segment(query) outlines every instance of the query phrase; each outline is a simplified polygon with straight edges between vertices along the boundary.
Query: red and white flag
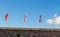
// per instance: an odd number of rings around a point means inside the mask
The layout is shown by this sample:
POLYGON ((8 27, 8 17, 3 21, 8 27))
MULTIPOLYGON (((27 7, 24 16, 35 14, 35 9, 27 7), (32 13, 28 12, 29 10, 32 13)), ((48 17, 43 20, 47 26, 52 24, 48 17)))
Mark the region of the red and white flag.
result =
POLYGON ((5 21, 8 21, 8 12, 5 16, 5 21))
POLYGON ((27 13, 25 13, 24 16, 24 22, 28 21, 27 20, 27 13))
POLYGON ((42 22, 42 15, 40 15, 39 18, 39 22, 42 22))
POLYGON ((24 22, 26 22, 27 18, 25 14, 24 17, 24 22))
POLYGON ((54 15, 54 24, 56 21, 57 15, 54 15))

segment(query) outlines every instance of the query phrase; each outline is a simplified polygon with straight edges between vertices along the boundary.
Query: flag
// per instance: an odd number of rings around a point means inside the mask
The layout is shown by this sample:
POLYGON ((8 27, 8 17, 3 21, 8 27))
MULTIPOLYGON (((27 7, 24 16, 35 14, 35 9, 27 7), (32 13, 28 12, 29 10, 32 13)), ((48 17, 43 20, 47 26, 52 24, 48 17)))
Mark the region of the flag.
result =
POLYGON ((8 21, 8 12, 5 16, 5 21, 8 21))
POLYGON ((27 18, 25 14, 24 17, 24 22, 26 22, 27 18))
POLYGON ((56 22, 56 19, 57 15, 54 15, 54 22, 56 22))
POLYGON ((39 22, 42 22, 42 16, 40 14, 39 18, 39 22))

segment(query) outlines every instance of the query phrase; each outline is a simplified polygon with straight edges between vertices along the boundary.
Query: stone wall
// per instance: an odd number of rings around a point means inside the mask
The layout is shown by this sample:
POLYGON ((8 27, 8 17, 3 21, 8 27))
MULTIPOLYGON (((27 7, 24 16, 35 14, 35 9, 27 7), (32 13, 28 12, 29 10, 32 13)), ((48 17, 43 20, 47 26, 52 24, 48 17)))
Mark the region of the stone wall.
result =
POLYGON ((0 37, 60 37, 60 31, 48 31, 36 30, 9 30, 1 29, 0 32, 0 37))

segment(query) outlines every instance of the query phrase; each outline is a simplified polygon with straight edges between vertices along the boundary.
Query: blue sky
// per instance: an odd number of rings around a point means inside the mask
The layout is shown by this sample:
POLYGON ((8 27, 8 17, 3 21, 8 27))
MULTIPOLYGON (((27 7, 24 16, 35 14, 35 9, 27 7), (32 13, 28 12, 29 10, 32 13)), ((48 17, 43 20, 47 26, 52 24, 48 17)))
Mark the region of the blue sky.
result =
POLYGON ((0 27, 12 27, 25 28, 60 28, 60 25, 52 24, 46 24, 46 20, 51 18, 52 20, 54 16, 56 13, 59 17, 60 15, 60 1, 56 0, 0 0, 0 27), (9 18, 7 23, 4 18, 4 17, 7 12, 9 14, 9 18), (23 19, 25 13, 27 13, 27 22, 24 22, 23 19), (42 14, 42 22, 40 24, 38 20, 40 14, 41 16, 42 14))

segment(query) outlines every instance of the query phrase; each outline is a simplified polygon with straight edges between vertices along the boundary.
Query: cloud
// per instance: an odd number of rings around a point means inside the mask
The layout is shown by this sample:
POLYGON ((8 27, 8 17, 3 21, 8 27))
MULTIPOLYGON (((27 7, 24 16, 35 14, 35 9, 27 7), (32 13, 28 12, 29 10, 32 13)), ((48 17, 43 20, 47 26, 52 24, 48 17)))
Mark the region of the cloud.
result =
POLYGON ((56 24, 59 24, 60 26, 60 17, 57 17, 56 20, 56 24))
POLYGON ((48 19, 47 22, 49 24, 53 24, 53 20, 52 19, 48 19))
POLYGON ((46 23, 51 24, 53 24, 60 25, 60 16, 58 17, 56 17, 56 21, 53 20, 55 19, 48 19, 47 18, 46 23))

